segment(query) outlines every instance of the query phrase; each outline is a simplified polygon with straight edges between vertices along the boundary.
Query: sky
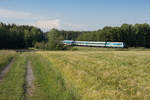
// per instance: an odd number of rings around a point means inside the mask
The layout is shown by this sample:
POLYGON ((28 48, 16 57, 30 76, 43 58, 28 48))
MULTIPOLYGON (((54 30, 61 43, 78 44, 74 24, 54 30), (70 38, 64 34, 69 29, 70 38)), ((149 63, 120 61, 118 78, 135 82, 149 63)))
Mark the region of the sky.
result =
POLYGON ((150 24, 150 0, 0 0, 0 22, 9 23, 14 23, 18 25, 32 25, 42 29, 43 31, 47 31, 53 28, 56 28, 60 30, 67 30, 82 31, 86 31, 97 30, 102 28, 106 26, 119 26, 124 23, 131 24, 142 23, 146 23, 150 24))

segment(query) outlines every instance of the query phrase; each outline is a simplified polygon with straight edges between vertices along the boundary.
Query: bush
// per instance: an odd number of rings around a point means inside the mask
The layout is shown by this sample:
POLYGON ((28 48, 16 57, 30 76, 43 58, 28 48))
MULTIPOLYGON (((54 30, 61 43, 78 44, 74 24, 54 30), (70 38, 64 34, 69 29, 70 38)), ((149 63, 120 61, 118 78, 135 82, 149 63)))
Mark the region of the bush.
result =
POLYGON ((46 49, 46 43, 44 42, 36 42, 34 46, 34 48, 39 49, 46 49))

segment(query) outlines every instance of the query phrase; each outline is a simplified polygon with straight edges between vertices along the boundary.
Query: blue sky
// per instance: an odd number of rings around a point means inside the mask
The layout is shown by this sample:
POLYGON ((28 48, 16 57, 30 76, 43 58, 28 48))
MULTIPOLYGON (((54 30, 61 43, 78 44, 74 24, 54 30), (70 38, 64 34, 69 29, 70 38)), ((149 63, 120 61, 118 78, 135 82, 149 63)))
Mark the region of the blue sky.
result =
POLYGON ((25 24, 29 25, 33 25, 38 27, 45 31, 45 30, 49 30, 52 28, 57 28, 61 30, 63 29, 66 30, 96 30, 104 27, 105 26, 119 26, 124 23, 132 24, 139 23, 149 23, 150 25, 150 1, 148 0, 0 0, 0 21, 7 23, 25 24))

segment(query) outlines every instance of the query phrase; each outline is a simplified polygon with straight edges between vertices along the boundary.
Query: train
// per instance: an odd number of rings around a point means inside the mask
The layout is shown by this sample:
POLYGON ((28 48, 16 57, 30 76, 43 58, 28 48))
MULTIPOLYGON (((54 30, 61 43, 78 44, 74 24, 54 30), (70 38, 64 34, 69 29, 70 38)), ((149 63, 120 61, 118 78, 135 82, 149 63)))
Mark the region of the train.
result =
POLYGON ((64 40, 62 41, 64 45, 77 46, 82 46, 95 47, 104 47, 117 48, 126 48, 126 46, 124 42, 104 42, 90 41, 78 41, 68 40, 64 40))

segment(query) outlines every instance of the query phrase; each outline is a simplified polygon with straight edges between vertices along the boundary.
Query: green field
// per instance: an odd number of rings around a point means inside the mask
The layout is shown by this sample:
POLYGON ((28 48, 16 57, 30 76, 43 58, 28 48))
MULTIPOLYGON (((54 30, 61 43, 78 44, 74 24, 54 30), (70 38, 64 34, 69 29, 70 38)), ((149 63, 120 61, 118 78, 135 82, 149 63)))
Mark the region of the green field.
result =
MULTIPOLYGON (((31 61, 31 65, 35 79, 33 84, 34 88, 32 91, 32 95, 30 95, 31 100, 150 100, 150 55, 150 50, 148 49, 140 48, 136 49, 132 48, 126 49, 98 48, 91 48, 75 47, 78 49, 75 51, 41 51, 22 53, 23 54, 17 53, 13 53, 14 59, 12 66, 10 70, 0 83, 0 98, 6 98, 3 100, 24 100, 26 97, 26 93, 25 89, 24 85, 26 85, 26 79, 25 81, 27 61, 31 61)), ((0 55, 4 54, 4 52, 14 52, 12 51, 0 51, 0 55)), ((7 60, 3 67, 9 62, 7 60)))

